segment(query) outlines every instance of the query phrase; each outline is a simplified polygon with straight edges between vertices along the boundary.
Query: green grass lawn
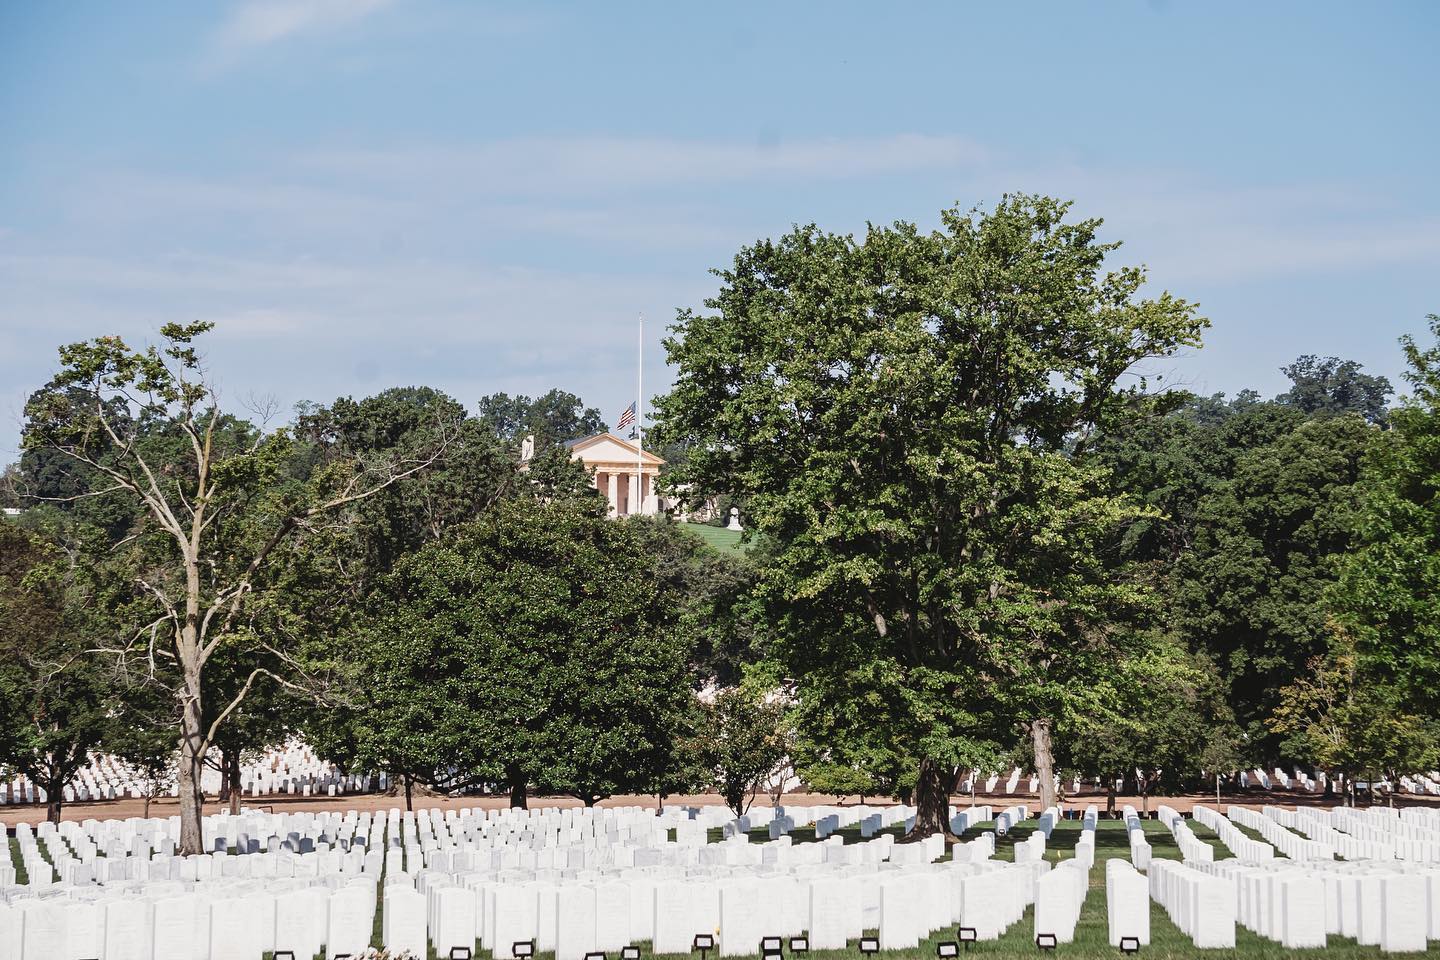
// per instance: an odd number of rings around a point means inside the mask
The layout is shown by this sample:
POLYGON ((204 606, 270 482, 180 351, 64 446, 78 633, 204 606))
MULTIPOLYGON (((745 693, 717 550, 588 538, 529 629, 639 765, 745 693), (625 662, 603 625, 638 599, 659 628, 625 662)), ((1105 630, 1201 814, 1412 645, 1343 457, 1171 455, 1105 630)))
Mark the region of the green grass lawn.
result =
POLYGON ((711 546, 722 551, 744 552, 746 548, 741 542, 742 533, 707 524, 693 523, 680 523, 683 529, 698 536, 711 546))

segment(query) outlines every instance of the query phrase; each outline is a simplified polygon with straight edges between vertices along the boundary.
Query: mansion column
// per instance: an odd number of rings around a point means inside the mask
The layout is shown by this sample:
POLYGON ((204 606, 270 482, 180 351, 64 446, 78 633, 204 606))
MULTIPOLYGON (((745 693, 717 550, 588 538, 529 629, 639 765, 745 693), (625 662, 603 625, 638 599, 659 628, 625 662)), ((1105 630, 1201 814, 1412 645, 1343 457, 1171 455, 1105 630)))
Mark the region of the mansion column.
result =
POLYGON ((643 505, 640 494, 639 476, 632 471, 627 477, 628 489, 628 505, 630 514, 643 514, 643 505))
POLYGON ((609 512, 612 517, 618 514, 618 497, 619 493, 618 482, 618 477, 616 473, 612 472, 607 474, 608 480, 608 490, 607 494, 609 502, 609 512))

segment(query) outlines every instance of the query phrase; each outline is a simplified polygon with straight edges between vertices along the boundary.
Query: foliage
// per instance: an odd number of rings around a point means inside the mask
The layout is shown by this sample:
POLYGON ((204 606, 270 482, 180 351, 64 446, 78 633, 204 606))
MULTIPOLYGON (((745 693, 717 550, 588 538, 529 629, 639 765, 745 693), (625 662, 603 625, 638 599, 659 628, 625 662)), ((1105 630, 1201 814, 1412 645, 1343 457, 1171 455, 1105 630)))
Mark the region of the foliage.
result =
MULTIPOLYGON (((1062 760, 1074 769, 1099 775, 1107 784, 1134 778, 1138 790, 1144 798, 1157 791, 1176 791, 1192 785, 1194 774, 1208 763, 1225 762, 1223 744, 1232 747, 1240 735, 1225 703, 1223 689, 1211 665, 1188 654, 1173 638, 1151 636, 1119 660, 1073 714, 1062 720, 1062 760)), ((1112 810, 1114 791, 1109 791, 1112 810)))
POLYGON ((1401 342, 1409 367, 1406 377, 1413 393, 1389 414, 1392 428, 1375 446, 1364 466, 1359 507, 1355 521, 1356 542, 1332 597, 1339 621, 1353 638, 1361 670, 1402 698, 1407 709, 1424 716, 1434 716, 1440 703, 1440 557, 1440 317, 1431 314, 1428 325, 1436 342, 1424 348, 1408 335, 1401 342))
POLYGON ((108 730, 113 677, 88 649, 88 600, 78 588, 67 559, 61 551, 14 523, 0 522, 0 765, 13 767, 47 792, 50 819, 59 821, 63 788, 71 782, 108 730))
POLYGON ((788 765, 789 742, 784 701, 772 692, 740 686, 721 689, 704 705, 704 718, 700 726, 700 754, 704 768, 710 772, 710 783, 737 818, 745 815, 759 791, 788 765))
MULTIPOLYGON (((909 224, 870 228, 860 241, 805 227, 741 250, 705 315, 682 310, 667 349, 679 372, 672 393, 657 402, 663 436, 691 441, 689 456, 672 478, 702 495, 729 492, 745 498, 752 525, 777 541, 760 588, 780 637, 775 652, 804 690, 876 677, 903 694, 884 733, 918 762, 919 832, 945 829, 943 784, 965 758, 993 754, 1012 733, 981 721, 996 712, 991 696, 1008 700, 1009 713, 1056 711, 1077 678, 1105 661, 1106 625, 1135 606, 1142 590, 1111 578, 1098 560, 1098 542, 1132 511, 1082 456, 1089 437, 1108 420, 1122 394, 1116 383, 1139 361, 1197 343, 1203 324, 1190 304, 1166 294, 1139 300, 1143 270, 1103 268, 1115 245, 1097 241, 1098 221, 1067 222, 1068 204, 1014 195, 988 213, 944 211, 941 230, 925 235, 909 224), (865 665, 869 674, 836 668, 842 664, 865 665)), ((834 730, 838 737, 873 733, 868 717, 864 731, 834 730)), ((823 696, 834 703, 848 698, 844 689, 823 696)))
POLYGON ((209 323, 162 326, 163 347, 130 348, 119 337, 103 337, 61 348, 62 373, 27 403, 23 448, 73 468, 71 500, 118 495, 127 506, 133 525, 121 548, 91 559, 112 568, 112 581, 128 581, 133 594, 113 618, 114 632, 104 646, 130 674, 168 690, 179 706, 181 853, 201 852, 202 765, 224 724, 262 674, 285 680, 265 658, 287 662, 286 633, 265 629, 267 602, 309 532, 385 488, 428 467, 438 456, 434 448, 399 458, 338 457, 309 472, 297 471, 298 446, 289 430, 267 433, 222 411, 193 342, 211 328, 209 323), (221 701, 206 667, 215 657, 233 657, 246 668, 245 681, 221 701))
POLYGON ((1238 453, 1227 478, 1215 484, 1197 508, 1191 549, 1176 563, 1173 587, 1175 628, 1223 668, 1239 719, 1263 759, 1276 759, 1280 747, 1264 725, 1278 704, 1278 692, 1298 677, 1327 644, 1325 594, 1339 575, 1340 563, 1352 539, 1348 523, 1355 504, 1360 464, 1378 432, 1356 416, 1306 419, 1268 443, 1238 453))
POLYGON ((1377 774, 1393 780, 1402 774, 1431 769, 1440 758, 1437 742, 1440 724, 1407 708, 1400 689, 1367 672, 1350 638, 1337 630, 1331 650, 1310 660, 1304 674, 1282 692, 1281 701, 1269 723, 1277 733, 1288 736, 1293 752, 1308 757, 1320 767, 1345 774, 1348 782, 1360 773, 1373 780, 1377 774))
POLYGON ((716 549, 668 518, 635 515, 624 521, 631 525, 642 550, 651 558, 653 576, 665 595, 675 599, 676 628, 686 637, 686 644, 693 652, 692 672, 698 682, 732 687, 740 682, 746 667, 756 663, 763 654, 763 619, 752 594, 757 574, 755 558, 737 551, 716 549))
POLYGON ((673 600, 651 576, 651 563, 632 525, 606 520, 601 501, 543 503, 519 497, 499 505, 477 521, 403 559, 370 601, 371 618, 351 644, 355 709, 342 731, 353 743, 355 763, 447 789, 504 783, 569 793, 589 803, 615 793, 647 791, 669 776, 676 754, 674 739, 685 734, 694 703, 686 668, 690 653, 674 621, 673 600))
POLYGON ((1306 354, 1281 370, 1293 381, 1290 390, 1276 398, 1278 403, 1292 405, 1307 414, 1357 415, 1373 425, 1385 422, 1388 398, 1393 389, 1387 377, 1361 373, 1361 364, 1354 361, 1345 361, 1335 357, 1321 358, 1306 354))
POLYGON ((585 407, 579 397, 559 389, 554 389, 534 399, 521 395, 511 396, 502 392, 484 396, 479 403, 479 419, 493 431, 493 435, 518 452, 518 444, 527 434, 535 437, 537 451, 546 446, 554 445, 604 432, 607 428, 598 409, 585 407))

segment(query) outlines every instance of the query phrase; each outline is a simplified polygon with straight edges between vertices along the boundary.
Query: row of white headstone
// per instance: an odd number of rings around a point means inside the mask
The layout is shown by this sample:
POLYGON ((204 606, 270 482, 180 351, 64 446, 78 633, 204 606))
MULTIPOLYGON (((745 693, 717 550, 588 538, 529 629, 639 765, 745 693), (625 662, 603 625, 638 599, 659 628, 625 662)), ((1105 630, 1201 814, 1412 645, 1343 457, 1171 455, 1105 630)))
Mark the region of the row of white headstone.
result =
POLYGON ((1268 843, 1248 837, 1228 818, 1205 805, 1195 804, 1192 810, 1192 818, 1216 833, 1219 839, 1241 862, 1252 863, 1268 861, 1275 856, 1275 848, 1268 843))
MULTIPOLYGON (((19 960, 95 954, 110 960, 254 960, 262 951, 290 949, 305 957, 323 945, 329 955, 361 949, 369 940, 382 867, 384 872, 382 936, 413 949, 421 934, 418 896, 424 899, 424 936, 446 956, 450 947, 529 940, 578 960, 592 942, 617 946, 617 938, 655 939, 657 948, 687 950, 695 933, 716 928, 711 916, 729 897, 733 950, 754 953, 744 921, 732 919, 758 902, 777 912, 764 927, 848 939, 876 926, 887 943, 916 941, 963 915, 985 937, 997 936, 1022 915, 1047 864, 1017 866, 994 861, 992 835, 958 847, 953 865, 931 865, 945 850, 941 836, 897 847, 891 834, 847 846, 838 835, 814 844, 792 844, 789 837, 752 845, 747 833, 700 847, 668 840, 670 824, 713 822, 722 816, 713 810, 636 810, 476 811, 288 816, 247 811, 243 816, 206 818, 205 834, 224 849, 202 857, 177 858, 153 850, 151 839, 170 836, 170 821, 91 822, 24 833, 71 865, 107 862, 102 842, 136 868, 123 878, 70 868, 53 887, 28 886, 3 890, 1 960, 11 942, 19 960), (246 837, 291 844, 302 829, 317 848, 334 842, 350 849, 256 852, 246 837), (628 897, 623 928, 608 923, 628 897)), ((957 829, 988 810, 951 811, 957 829)))
POLYGON ((1157 818, 1170 830, 1184 861, 1207 861, 1213 859, 1214 847, 1196 837, 1183 817, 1171 807, 1162 804, 1157 807, 1157 818))
POLYGON ((1263 813, 1236 806, 1230 806, 1226 812, 1230 819, 1261 834, 1264 840, 1287 858, 1294 860, 1308 860, 1312 859, 1333 860, 1336 852, 1328 845, 1296 834, 1263 813))
POLYGON ((1419 860, 1395 860, 1395 845, 1353 839, 1349 848, 1355 859, 1334 860, 1335 846, 1291 834, 1276 818, 1303 825, 1326 819, 1355 830, 1362 826, 1411 837, 1408 842, 1424 853, 1425 844, 1418 839, 1440 822, 1432 810, 1418 810, 1407 815, 1336 810, 1327 812, 1266 807, 1262 813, 1232 806, 1229 819, 1200 807, 1195 815, 1224 838, 1234 831, 1233 819, 1260 832, 1285 856, 1215 861, 1199 858, 1187 862, 1179 873, 1169 864, 1152 868, 1152 889, 1178 922, 1198 939, 1224 946, 1227 910, 1216 905, 1209 892, 1219 888, 1196 879, 1197 874, 1225 885, 1235 921, 1290 949, 1325 948, 1328 935, 1341 935, 1389 952, 1425 951, 1428 940, 1440 939, 1440 868, 1419 860), (1174 873, 1168 880, 1158 879, 1156 871, 1174 873))

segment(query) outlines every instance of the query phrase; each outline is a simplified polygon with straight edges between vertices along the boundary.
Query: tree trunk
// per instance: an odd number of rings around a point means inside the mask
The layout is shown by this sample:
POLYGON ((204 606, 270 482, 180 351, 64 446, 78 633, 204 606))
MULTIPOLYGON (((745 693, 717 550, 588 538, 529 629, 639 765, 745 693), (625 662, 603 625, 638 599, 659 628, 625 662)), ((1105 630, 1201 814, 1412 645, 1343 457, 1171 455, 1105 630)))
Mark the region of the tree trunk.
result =
POLYGON ((219 750, 220 756, 219 768, 221 776, 219 791, 217 795, 217 802, 221 804, 228 804, 231 793, 231 788, 229 760, 229 752, 223 748, 219 750))
POLYGON ((939 764, 927 757, 920 761, 914 793, 915 805, 917 809, 913 828, 906 839, 919 840, 936 833, 952 837, 948 813, 948 774, 939 764))
POLYGON ((1115 783, 1115 778, 1112 776, 1106 777, 1107 797, 1107 818, 1113 819, 1115 815, 1116 798, 1115 783))
POLYGON ((1054 779, 1054 763, 1051 739, 1051 723, 1049 719, 1037 719, 1031 722, 1031 731, 1037 778, 1039 782, 1039 806, 1042 813, 1056 804, 1056 795, 1054 779))
POLYGON ((240 753, 238 749, 225 754, 225 760, 228 778, 230 783, 229 812, 233 815, 240 815, 242 796, 240 753))
POLYGON ((63 804, 63 784, 59 783, 57 778, 52 778, 46 785, 47 818, 50 823, 60 824, 63 804))
POLYGON ((198 683, 187 684, 192 694, 183 705, 181 721, 182 729, 178 775, 178 792, 180 820, 180 836, 177 854, 181 856, 204 854, 202 823, 204 797, 202 780, 205 748, 198 683))
POLYGON ((413 782, 409 774, 403 777, 404 783, 405 798, 406 804, 406 811, 413 811, 413 782))
POLYGON ((152 780, 144 796, 142 818, 148 819, 149 815, 151 800, 156 788, 156 783, 152 780))
POLYGON ((527 785, 523 776, 512 774, 510 786, 510 808, 527 809, 528 805, 527 785))

